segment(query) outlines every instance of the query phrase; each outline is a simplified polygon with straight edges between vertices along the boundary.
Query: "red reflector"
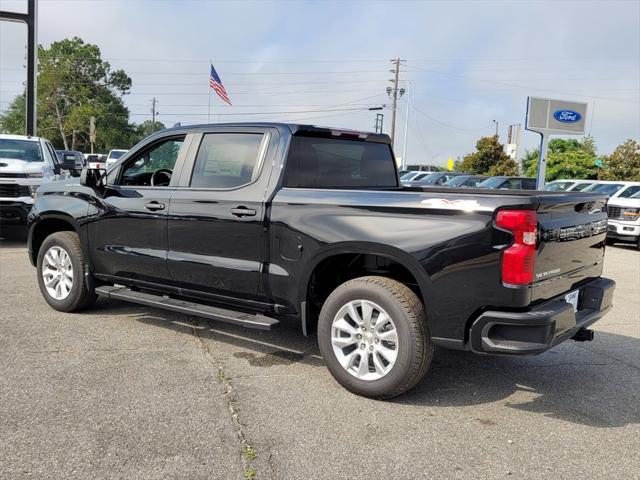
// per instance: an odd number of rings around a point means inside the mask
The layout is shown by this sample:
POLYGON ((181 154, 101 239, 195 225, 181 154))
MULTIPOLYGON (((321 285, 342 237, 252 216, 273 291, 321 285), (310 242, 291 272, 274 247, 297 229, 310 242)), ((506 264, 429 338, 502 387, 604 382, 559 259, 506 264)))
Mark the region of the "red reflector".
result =
POLYGON ((501 210, 496 217, 496 226, 513 232, 514 240, 512 245, 503 252, 502 267, 502 281, 507 284, 518 285, 525 285, 533 282, 533 277, 536 253, 537 225, 537 219, 536 212, 531 210, 501 210))

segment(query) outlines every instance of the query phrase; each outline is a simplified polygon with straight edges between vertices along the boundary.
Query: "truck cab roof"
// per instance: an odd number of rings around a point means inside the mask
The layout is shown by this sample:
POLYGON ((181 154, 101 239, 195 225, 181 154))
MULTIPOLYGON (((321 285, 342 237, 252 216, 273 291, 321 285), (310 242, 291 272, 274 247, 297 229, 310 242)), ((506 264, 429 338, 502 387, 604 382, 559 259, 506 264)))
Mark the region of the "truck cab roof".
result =
POLYGON ((173 127, 159 131, 156 135, 171 133, 186 133, 196 131, 213 129, 236 128, 248 127, 255 128, 272 128, 280 130, 285 130, 292 135, 329 136, 355 139, 391 144, 390 137, 386 134, 380 134, 372 132, 338 128, 326 127, 306 124, 271 122, 231 122, 229 123, 203 124, 173 127))

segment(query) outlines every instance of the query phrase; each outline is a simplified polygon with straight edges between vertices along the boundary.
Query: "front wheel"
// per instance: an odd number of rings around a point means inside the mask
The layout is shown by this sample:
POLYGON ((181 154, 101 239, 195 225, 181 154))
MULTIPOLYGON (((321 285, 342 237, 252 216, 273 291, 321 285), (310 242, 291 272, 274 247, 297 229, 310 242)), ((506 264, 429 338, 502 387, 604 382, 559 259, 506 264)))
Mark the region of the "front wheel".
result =
POLYGON ((319 347, 331 374, 344 387, 355 394, 376 398, 392 398, 411 388, 423 378, 430 366, 433 350, 427 325, 424 306, 416 294, 403 284, 385 277, 368 276, 354 279, 344 283, 334 290, 324 303, 319 317, 318 330, 319 347))
POLYGON ((50 306, 59 311, 68 312, 77 311, 86 308, 95 302, 97 296, 93 292, 89 291, 84 280, 85 260, 78 236, 75 232, 68 231, 54 232, 45 239, 40 248, 37 259, 38 282, 42 295, 50 306))

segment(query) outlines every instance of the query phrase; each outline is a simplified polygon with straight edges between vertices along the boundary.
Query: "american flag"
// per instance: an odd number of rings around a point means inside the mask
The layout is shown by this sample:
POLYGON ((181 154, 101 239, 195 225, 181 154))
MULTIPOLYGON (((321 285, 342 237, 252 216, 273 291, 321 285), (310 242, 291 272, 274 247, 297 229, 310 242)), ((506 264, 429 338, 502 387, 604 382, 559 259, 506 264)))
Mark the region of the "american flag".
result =
POLYGON ((212 64, 211 66, 210 77, 210 86, 217 94, 222 100, 230 105, 232 105, 227 93, 223 85, 221 80, 212 64))

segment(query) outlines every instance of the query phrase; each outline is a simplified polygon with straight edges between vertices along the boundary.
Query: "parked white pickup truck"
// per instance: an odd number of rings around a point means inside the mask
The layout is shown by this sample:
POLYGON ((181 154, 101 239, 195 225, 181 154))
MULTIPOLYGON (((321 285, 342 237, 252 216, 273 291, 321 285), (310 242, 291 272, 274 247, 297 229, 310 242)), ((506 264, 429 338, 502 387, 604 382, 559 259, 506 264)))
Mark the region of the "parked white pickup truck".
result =
POLYGON ((608 243, 613 243, 617 241, 634 243, 640 250, 640 183, 636 183, 628 186, 617 195, 610 199, 607 205, 608 221, 608 230, 607 239, 608 243))
POLYGON ((58 158, 53 147, 49 141, 44 138, 25 136, 0 134, 0 223, 26 224, 28 214, 31 208, 37 188, 44 182, 67 178, 68 173, 62 171, 58 158))

